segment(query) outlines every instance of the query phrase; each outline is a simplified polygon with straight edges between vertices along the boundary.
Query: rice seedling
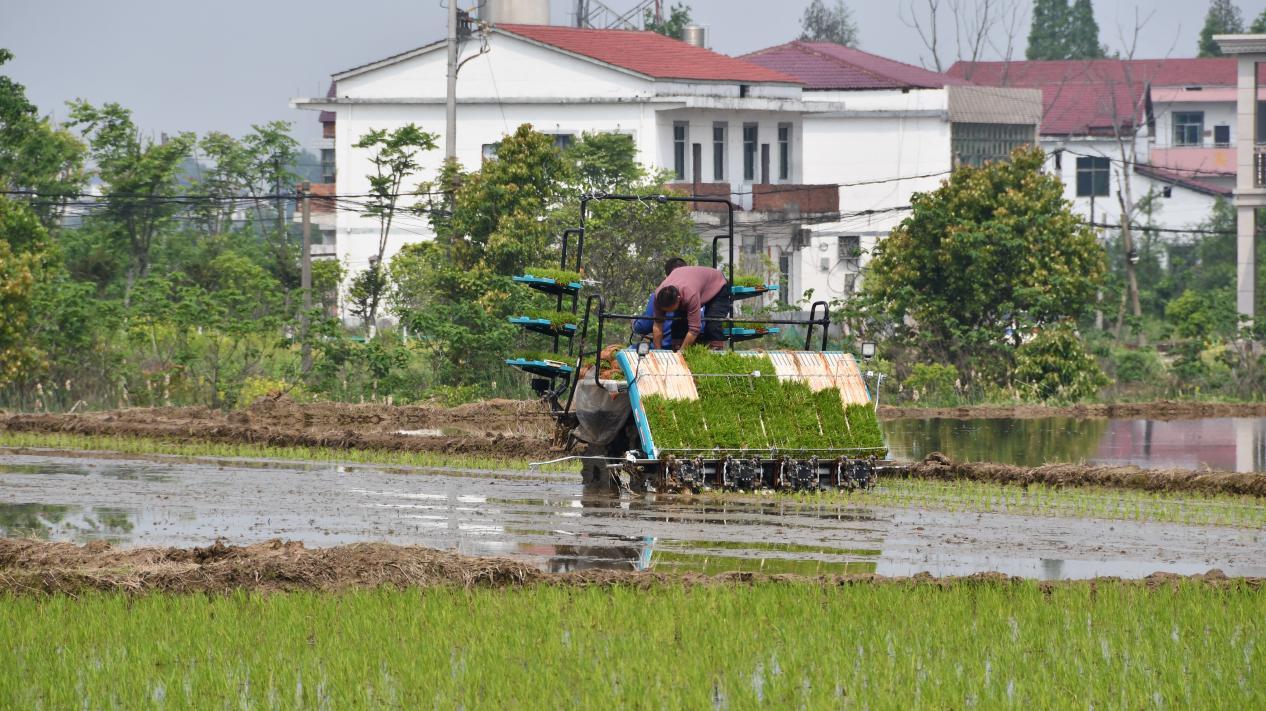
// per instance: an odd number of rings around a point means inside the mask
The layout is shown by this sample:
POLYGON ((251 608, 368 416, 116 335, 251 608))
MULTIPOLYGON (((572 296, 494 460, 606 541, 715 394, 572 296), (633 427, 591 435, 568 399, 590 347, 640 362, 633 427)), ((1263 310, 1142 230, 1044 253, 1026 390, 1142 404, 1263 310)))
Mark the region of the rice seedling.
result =
POLYGON ((684 354, 695 380, 699 400, 669 400, 655 395, 642 399, 656 444, 662 450, 698 449, 747 450, 814 453, 823 450, 845 450, 857 455, 884 453, 882 435, 872 406, 864 405, 844 406, 837 390, 814 391, 804 383, 778 377, 768 356, 735 354, 695 348, 684 354))
POLYGON ((572 312, 547 309, 527 309, 520 315, 533 319, 547 321, 555 330, 560 331, 567 325, 576 326, 579 322, 581 318, 572 312))
POLYGON ((533 266, 523 269, 524 275, 547 279, 552 279, 561 284, 568 284, 582 281, 582 276, 579 272, 555 267, 539 267, 533 266))
POLYGON ((931 708, 1261 708, 1266 701, 1262 637, 1266 632, 1266 596, 1247 582, 1214 587, 1190 581, 1153 590, 1141 585, 1101 580, 1091 584, 985 583, 836 585, 789 583, 583 587, 373 589, 334 594, 129 595, 88 592, 77 596, 10 596, 0 600, 0 628, 5 629, 5 654, 0 655, 0 706, 8 708, 286 707, 601 708, 613 707, 752 708, 926 707, 931 708))
POLYGON ((740 274, 735 276, 732 286, 756 288, 761 288, 767 285, 765 278, 758 275, 744 275, 740 274))

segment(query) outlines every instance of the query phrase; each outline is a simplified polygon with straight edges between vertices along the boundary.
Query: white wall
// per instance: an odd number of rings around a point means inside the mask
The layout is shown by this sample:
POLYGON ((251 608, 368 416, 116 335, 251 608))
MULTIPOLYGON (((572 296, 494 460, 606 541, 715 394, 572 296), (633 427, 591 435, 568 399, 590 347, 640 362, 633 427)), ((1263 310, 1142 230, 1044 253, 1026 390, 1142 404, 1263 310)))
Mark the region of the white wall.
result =
MULTIPOLYGON (((1054 157, 1048 158, 1047 169, 1061 178, 1065 186, 1065 197, 1073 203, 1075 211, 1090 220, 1092 210, 1092 198, 1076 196, 1077 154, 1110 158, 1110 189, 1108 197, 1096 197, 1093 201, 1094 222, 1116 224, 1120 222, 1121 209, 1117 194, 1121 187, 1122 158, 1116 140, 1106 138, 1051 139, 1044 137, 1041 142, 1043 149, 1049 153, 1060 148, 1066 149, 1057 168, 1054 157)), ((1152 217, 1153 223, 1161 227, 1179 229, 1191 227, 1209 217, 1216 198, 1174 184, 1171 190, 1171 197, 1158 199, 1152 217)), ((1137 204, 1153 188, 1159 194, 1169 184, 1131 171, 1129 176, 1132 197, 1137 204)), ((1147 161, 1147 140, 1141 137, 1138 141, 1137 161, 1147 161)))
POLYGON ((1156 123, 1156 135, 1155 146, 1163 148, 1174 147, 1173 116, 1174 112, 1203 112, 1205 133, 1202 146, 1206 148, 1215 147, 1213 128, 1218 125, 1228 126, 1230 131, 1230 144, 1234 145, 1238 131, 1236 124, 1235 104, 1231 102, 1170 102, 1155 104, 1153 111, 1156 123))

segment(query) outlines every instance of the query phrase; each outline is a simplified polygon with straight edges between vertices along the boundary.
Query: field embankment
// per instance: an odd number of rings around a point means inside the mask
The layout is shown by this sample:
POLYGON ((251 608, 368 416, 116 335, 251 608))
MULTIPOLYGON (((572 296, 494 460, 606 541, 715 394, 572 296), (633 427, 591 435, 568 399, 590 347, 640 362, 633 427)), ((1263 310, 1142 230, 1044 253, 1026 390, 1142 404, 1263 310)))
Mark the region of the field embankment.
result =
POLYGON ((903 406, 881 405, 878 413, 881 420, 942 418, 969 419, 995 418, 1026 419, 1053 417, 1172 420, 1239 417, 1266 417, 1266 402, 1244 403, 1230 403, 1162 400, 1158 401, 1127 403, 1099 403, 1062 406, 1046 405, 979 405, 948 407, 903 406))
POLYGON ((285 399, 262 398, 246 410, 226 413, 199 407, 175 408, 142 408, 75 414, 0 414, 0 432, 64 434, 148 438, 180 443, 199 442, 259 444, 276 447, 382 450, 512 458, 538 458, 550 454, 553 422, 540 403, 531 401, 494 400, 455 407, 420 406, 355 405, 328 403, 301 404, 285 399))
MULTIPOLYGON (((889 577, 872 574, 833 574, 809 576, 747 572, 712 575, 655 573, 597 569, 566 573, 546 573, 526 562, 507 558, 472 557, 424 547, 366 543, 311 549, 298 542, 274 540, 247 546, 227 545, 219 541, 209 546, 192 548, 116 547, 101 541, 80 545, 31 539, 0 538, 0 594, 77 594, 88 591, 191 593, 226 593, 239 590, 267 593, 305 591, 333 592, 389 586, 397 588, 464 587, 499 588, 541 585, 571 587, 612 586, 647 588, 663 585, 679 586, 809 582, 830 586, 873 585, 931 585, 942 588, 963 585, 1033 586, 1032 580, 995 573, 937 578, 924 574, 908 577, 889 577)), ((1215 569, 1203 574, 1188 576, 1160 573, 1128 582, 1118 578, 1040 583, 1044 587, 1093 585, 1097 583, 1154 588, 1185 582, 1217 587, 1242 586, 1261 590, 1266 579, 1252 577, 1230 578, 1215 569)))

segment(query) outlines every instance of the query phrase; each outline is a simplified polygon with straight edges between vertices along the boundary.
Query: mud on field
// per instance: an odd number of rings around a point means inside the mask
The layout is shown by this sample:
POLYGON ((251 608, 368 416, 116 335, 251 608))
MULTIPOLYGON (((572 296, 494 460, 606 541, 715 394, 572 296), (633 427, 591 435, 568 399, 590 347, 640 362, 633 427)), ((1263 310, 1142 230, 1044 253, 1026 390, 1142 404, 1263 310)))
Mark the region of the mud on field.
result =
MULTIPOLYGON (((273 540, 250 546, 231 546, 218 541, 208 547, 116 549, 99 540, 82 546, 25 539, 0 539, 0 593, 23 594, 75 593, 90 590, 125 592, 222 593, 238 590, 273 592, 308 590, 330 592, 386 586, 403 587, 463 586, 500 588, 541 584, 569 586, 630 586, 783 583, 815 583, 825 585, 892 584, 948 586, 957 585, 1028 585, 1031 581, 998 573, 981 573, 969 576, 935 578, 925 573, 905 578, 868 574, 806 576, 746 572, 711 575, 595 570, 566 573, 547 573, 513 559, 472 557, 416 546, 366 543, 310 550, 301 543, 273 540)), ((1217 569, 1189 576, 1159 572, 1132 582, 1113 577, 1078 581, 1046 581, 1038 584, 1045 589, 1055 586, 1112 584, 1141 585, 1151 589, 1172 587, 1182 581, 1202 583, 1213 588, 1239 584, 1260 590, 1266 578, 1230 578, 1217 569)))
POLYGON ((554 424, 543 404, 533 401, 493 400, 456 407, 364 405, 328 403, 300 404, 285 398, 276 399, 264 397, 244 411, 225 413, 202 407, 164 408, 139 408, 79 414, 0 414, 0 431, 143 437, 178 442, 209 442, 426 452, 521 458, 541 458, 550 454, 554 424))

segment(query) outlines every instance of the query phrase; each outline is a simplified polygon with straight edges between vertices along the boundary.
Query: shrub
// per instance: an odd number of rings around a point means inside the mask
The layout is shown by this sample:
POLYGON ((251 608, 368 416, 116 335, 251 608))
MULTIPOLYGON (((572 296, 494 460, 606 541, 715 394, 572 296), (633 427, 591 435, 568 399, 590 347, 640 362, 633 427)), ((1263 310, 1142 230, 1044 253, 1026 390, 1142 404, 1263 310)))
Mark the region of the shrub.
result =
POLYGON ((1019 390, 1031 399, 1076 401, 1093 397, 1109 381, 1096 361, 1087 351, 1081 339, 1070 325, 1061 324, 1043 329, 1032 339, 1017 349, 1014 379, 1019 390))
POLYGON ((913 366, 910 376, 905 380, 905 385, 915 393, 911 396, 917 400, 932 404, 947 404, 955 398, 956 392, 956 386, 959 376, 957 369, 953 366, 948 364, 934 364, 917 364, 913 366))
POLYGON ((1158 353, 1153 349, 1125 350, 1117 351, 1112 354, 1116 379, 1119 383, 1136 383, 1153 381, 1164 375, 1165 368, 1158 353))

